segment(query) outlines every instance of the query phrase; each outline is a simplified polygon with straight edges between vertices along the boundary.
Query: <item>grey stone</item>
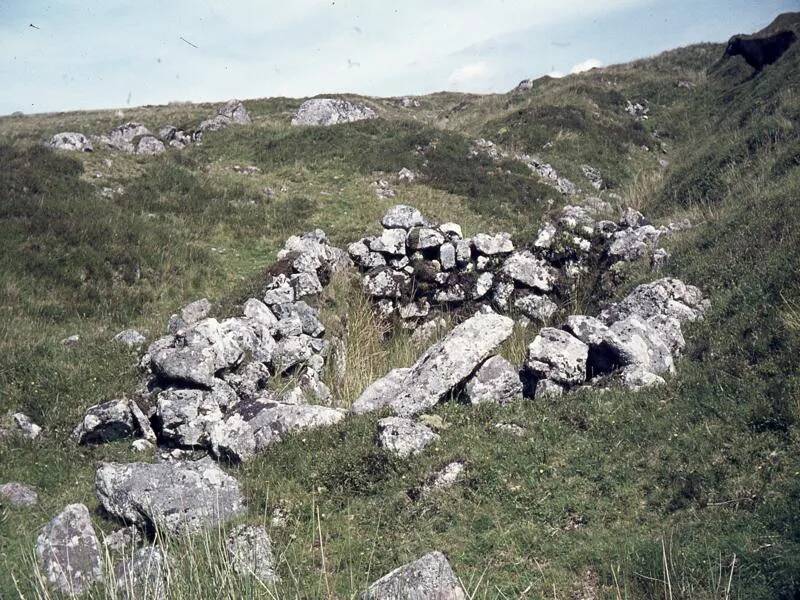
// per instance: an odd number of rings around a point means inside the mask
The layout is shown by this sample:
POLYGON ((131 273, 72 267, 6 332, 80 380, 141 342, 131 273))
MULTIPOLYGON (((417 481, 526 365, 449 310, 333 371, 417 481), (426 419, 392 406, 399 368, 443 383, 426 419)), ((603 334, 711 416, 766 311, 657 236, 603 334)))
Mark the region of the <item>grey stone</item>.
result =
POLYGON ((78 444, 92 444, 103 443, 133 436, 138 428, 132 413, 129 400, 123 398, 109 401, 90 407, 77 427, 73 430, 72 437, 78 444))
POLYGON ((463 234, 461 226, 456 223, 451 222, 447 222, 440 225, 439 230, 449 238, 452 240, 458 240, 462 238, 463 234))
POLYGON ((408 230, 415 227, 426 226, 428 223, 419 210, 410 206, 401 204, 391 207, 383 217, 381 222, 384 228, 400 228, 408 230))
POLYGON ((217 114, 228 119, 233 123, 237 124, 246 125, 251 123, 251 119, 249 114, 241 101, 235 99, 231 99, 217 109, 217 114))
POLYGON ((459 265, 465 265, 470 262, 471 258, 472 246, 470 240, 458 240, 455 242, 456 252, 456 260, 459 265))
POLYGON ((378 444, 388 452, 402 458, 406 458, 419 453, 430 444, 438 440, 439 436, 429 428, 408 418, 398 417, 389 417, 379 420, 378 425, 378 444))
POLYGON ((102 541, 105 548, 112 552, 132 554, 132 549, 136 548, 143 539, 143 535, 139 529, 135 526, 131 525, 119 529, 104 537, 102 541))
POLYGON ((312 345, 312 338, 304 333, 296 336, 284 337, 278 343, 273 358, 273 364, 277 372, 283 373, 291 369, 308 361, 311 357, 314 351, 312 345))
POLYGON ((377 113, 371 108, 365 105, 344 100, 325 98, 317 98, 304 101, 292 119, 291 124, 295 126, 328 126, 337 124, 377 118, 377 113))
POLYGON ((284 280, 278 280, 271 285, 271 287, 265 291, 264 300, 265 305, 270 306, 281 304, 290 303, 295 300, 295 292, 288 279, 284 280))
POLYGON ((144 598, 151 600, 163 600, 167 599, 168 573, 166 557, 158 547, 145 547, 137 550, 128 558, 117 564, 115 568, 115 583, 119 597, 125 600, 138 600, 144 598))
POLYGON ((36 439, 42 433, 42 428, 31 420, 29 416, 19 412, 12 415, 12 419, 17 429, 22 436, 27 439, 32 440, 36 439))
POLYGON ((57 150, 61 150, 85 152, 93 152, 93 146, 86 136, 80 133, 72 132, 63 132, 53 135, 50 139, 47 144, 50 147, 57 150))
POLYGON ((166 150, 164 143, 156 137, 151 135, 141 136, 138 142, 136 149, 136 154, 141 155, 154 155, 162 153, 166 150))
POLYGON ((484 272, 477 277, 472 295, 473 299, 482 299, 492 288, 495 277, 493 273, 489 272, 484 272))
POLYGON ((410 250, 422 250, 432 248, 437 248, 443 244, 445 240, 444 235, 438 230, 428 227, 414 227, 408 232, 407 245, 410 250))
POLYGON ((698 288, 684 284, 680 279, 664 278, 651 283, 638 286, 624 299, 620 302, 612 305, 602 311, 600 318, 608 324, 625 318, 631 315, 636 315, 645 320, 658 315, 663 315, 677 318, 680 322, 697 320, 702 317, 709 305, 698 288))
POLYGON ((0 485, 0 503, 4 503, 16 507, 29 507, 38 504, 38 494, 32 487, 18 482, 9 482, 4 484, 0 485))
POLYGON ((233 530, 226 539, 226 548, 229 561, 235 572, 241 575, 252 576, 264 583, 271 583, 279 580, 276 571, 276 567, 270 538, 264 526, 255 526, 241 525, 233 530))
POLYGON ((192 325, 208 317, 211 311, 212 306, 209 300, 204 298, 192 302, 183 307, 180 312, 181 319, 188 325, 192 325))
POLYGON ((544 323, 548 321, 555 313, 558 309, 557 305, 547 296, 534 294, 528 294, 518 297, 514 302, 514 307, 530 319, 544 323))
POLYGON ((476 314, 455 328, 441 341, 428 349, 411 368, 407 379, 412 383, 399 390, 391 405, 396 413, 403 416, 415 414, 435 405, 455 387, 469 377, 478 365, 494 352, 499 345, 511 335, 514 322, 509 318, 494 314, 476 314))
POLYGON ((379 410, 389 405, 395 394, 406 385, 406 378, 410 369, 404 368, 397 368, 392 370, 385 376, 377 380, 365 388, 357 399, 352 404, 350 411, 355 414, 362 414, 368 412, 379 410))
POLYGON ((650 225, 646 225, 641 227, 621 229, 613 234, 611 243, 608 250, 609 255, 614 258, 628 262, 634 261, 647 255, 652 253, 662 234, 662 231, 650 225))
POLYGON ((466 465, 460 461, 455 461, 446 465, 438 471, 432 474, 424 485, 421 491, 423 496, 428 495, 431 493, 449 488, 456 484, 462 478, 466 465))
POLYGON ((395 569, 372 584, 361 596, 361 600, 467 600, 467 596, 460 584, 445 556, 438 551, 429 553, 415 561, 395 569))
POLYGON ((562 396, 564 391, 564 387, 555 382, 548 379, 542 379, 537 382, 534 393, 534 398, 541 399, 556 398, 562 396))
POLYGON ((557 383, 565 385, 573 385, 583 383, 586 377, 586 367, 588 355, 588 346, 567 332, 545 326, 540 332, 528 348, 528 356, 525 367, 538 379, 549 379, 557 383))
POLYGON ((660 386, 666 383, 664 379, 660 376, 644 369, 633 366, 627 368, 622 371, 621 380, 623 387, 635 391, 645 388, 660 386))
POLYGON ((76 334, 67 337, 61 340, 62 345, 63 345, 67 348, 74 348, 78 346, 80 342, 80 336, 76 334))
POLYGON ((486 402, 505 404, 521 398, 523 389, 519 371, 511 363, 501 356, 492 356, 484 362, 467 382, 464 388, 464 395, 471 404, 478 404, 486 402))
POLYGON ((101 136, 101 140, 109 146, 118 150, 129 153, 135 152, 136 148, 133 142, 139 137, 152 135, 149 129, 140 123, 132 122, 128 122, 114 128, 105 136, 101 136))
POLYGON ((244 499, 240 491, 238 481, 225 473, 210 457, 193 462, 155 463, 103 463, 97 471, 95 483, 98 497, 105 510, 112 515, 134 524, 148 524, 172 534, 192 533, 203 529, 217 527, 222 523, 245 513, 244 499))
POLYGON ((134 329, 127 329, 120 332, 113 337, 113 340, 131 348, 140 346, 144 344, 146 340, 146 337, 138 331, 134 329))
POLYGON ((504 232, 492 235, 480 233, 472 238, 472 244, 479 253, 488 256, 492 256, 500 254, 506 254, 511 253, 514 249, 514 245, 509 234, 504 232))
POLYGON ((238 397, 245 399, 256 399, 266 388, 271 375, 267 366, 260 362, 254 361, 241 366, 234 372, 229 373, 223 376, 224 381, 233 389, 238 397))
POLYGON ((45 526, 37 539, 36 552, 44 577, 53 589, 68 596, 78 596, 89 590, 91 586, 103 579, 103 562, 97 537, 91 521, 88 509, 82 504, 72 504, 65 507, 63 511, 45 526))
POLYGON ((444 243, 440 249, 440 260, 443 270, 453 270, 456 266, 456 247, 450 243, 444 243))
POLYGON ((407 234, 404 229, 394 228, 396 229, 384 229, 380 237, 372 239, 369 245, 370 250, 393 255, 405 255, 406 251, 406 242, 407 234))
POLYGON ((513 280, 518 282, 526 286, 543 292, 547 292, 551 291, 555 282, 555 276, 551 269, 546 262, 535 257, 528 251, 516 252, 507 258, 503 264, 502 271, 513 280))
POLYGON ((644 345, 633 345, 622 338, 599 320, 593 317, 573 315, 567 318, 564 328, 589 347, 587 362, 588 374, 592 376, 605 374, 627 365, 640 363, 643 359, 641 353, 646 353, 644 345))
POLYGON ((557 231, 556 227, 551 223, 547 222, 539 229, 536 240, 534 242, 534 248, 548 249, 551 247, 557 231))
POLYGON ((270 309, 261 301, 255 298, 251 298, 246 301, 243 307, 243 311, 246 318, 250 319, 252 322, 257 323, 271 331, 274 330, 277 323, 277 319, 270 309))
POLYGON ((316 295, 322 291, 323 287, 316 273, 310 272, 303 272, 295 274, 290 277, 290 284, 294 290, 294 295, 296 299, 300 299, 304 297, 316 295))
POLYGON ((216 424, 222 420, 223 415, 215 394, 208 391, 196 389, 168 389, 158 394, 157 401, 156 415, 161 425, 161 432, 165 437, 185 446, 198 446, 208 444, 210 432, 216 424))
POLYGON ((402 319, 414 319, 426 317, 430 312, 430 303, 425 299, 423 298, 416 301, 400 305, 399 312, 402 319))
POLYGON ((649 371, 655 374, 672 373, 675 369, 672 355, 669 347, 658 331, 636 315, 632 315, 624 319, 613 323, 610 328, 619 338, 633 358, 628 364, 634 364, 645 370, 649 371))
POLYGON ((369 295, 376 298, 399 298, 407 287, 409 285, 410 279, 406 273, 393 270, 387 267, 381 268, 379 267, 368 272, 362 280, 362 289, 369 295))
POLYGON ((505 310, 508 308, 509 302, 514 291, 514 284, 508 281, 503 280, 499 280, 494 283, 493 289, 492 302, 499 310, 505 310))

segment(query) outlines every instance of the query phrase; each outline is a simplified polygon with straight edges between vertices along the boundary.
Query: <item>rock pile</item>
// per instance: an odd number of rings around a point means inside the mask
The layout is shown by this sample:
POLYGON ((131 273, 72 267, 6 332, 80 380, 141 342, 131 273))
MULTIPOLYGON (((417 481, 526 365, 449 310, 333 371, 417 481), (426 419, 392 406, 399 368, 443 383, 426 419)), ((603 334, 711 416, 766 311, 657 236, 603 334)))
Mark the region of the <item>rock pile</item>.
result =
POLYGON ((219 320, 211 316, 212 305, 205 299, 191 303, 169 319, 169 334, 151 343, 140 362, 147 375, 143 397, 151 406, 152 423, 133 399, 112 400, 90 408, 74 432, 73 437, 80 444, 96 444, 132 436, 174 447, 204 449, 226 460, 244 461, 288 432, 336 423, 343 418, 345 412, 324 406, 332 395, 320 378, 330 346, 317 310, 307 303, 321 291, 334 272, 352 264, 344 251, 329 245, 323 231, 319 230, 289 238, 267 276, 262 299, 250 298, 243 306, 243 315, 219 320), (269 380, 278 375, 294 375, 297 384, 282 393, 269 389, 269 380))
POLYGON ((366 105, 339 99, 323 98, 317 98, 304 101, 292 119, 291 124, 295 126, 328 126, 343 123, 347 123, 377 118, 377 113, 371 108, 366 105))
POLYGON ((586 384, 601 384, 618 381, 626 388, 635 389, 665 383, 661 375, 674 372, 674 357, 680 353, 685 345, 681 326, 683 322, 700 319, 709 306, 699 290, 676 279, 664 278, 649 284, 640 285, 623 300, 606 308, 598 318, 580 315, 569 316, 561 328, 543 328, 529 347, 523 375, 528 388, 536 397, 559 395, 565 390, 586 384))
POLYGON ((597 199, 589 199, 586 206, 566 206, 554 221, 545 222, 530 248, 517 249, 508 233, 480 234, 464 239, 461 227, 456 223, 433 224, 412 206, 396 205, 382 217, 382 234, 363 238, 349 245, 347 251, 363 273, 362 284, 365 293, 375 299, 378 310, 385 316, 396 315, 412 328, 430 316, 433 307, 488 306, 499 312, 513 311, 539 322, 548 322, 558 310, 558 301, 593 264, 615 271, 615 263, 627 263, 653 254, 661 237, 687 225, 683 224, 657 228, 646 222, 639 212, 629 210, 619 221, 603 220, 596 216, 611 212, 611 206, 597 199))

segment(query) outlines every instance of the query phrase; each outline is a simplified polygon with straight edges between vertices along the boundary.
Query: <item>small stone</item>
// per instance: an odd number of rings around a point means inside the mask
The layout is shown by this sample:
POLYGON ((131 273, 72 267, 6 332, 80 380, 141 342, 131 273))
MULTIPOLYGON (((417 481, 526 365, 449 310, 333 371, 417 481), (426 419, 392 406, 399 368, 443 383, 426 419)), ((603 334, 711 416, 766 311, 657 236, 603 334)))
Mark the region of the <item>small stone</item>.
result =
POLYGON ((501 254, 506 254, 510 253, 514 250, 514 246, 510 234, 504 232, 493 235, 483 234, 478 234, 472 238, 472 242, 476 250, 483 255, 490 256, 501 254))
POLYGON ((551 269, 544 261, 537 258, 527 251, 513 253, 503 264, 502 271, 513 280, 518 282, 526 286, 544 292, 548 292, 552 290, 555 282, 555 277, 551 269))
POLYGON ((544 323, 548 321, 555 313, 558 309, 557 305, 551 300, 547 296, 534 294, 530 294, 517 298, 514 302, 514 307, 530 319, 544 323))
POLYGON ((452 240, 462 239, 463 235, 461 226, 455 223, 448 222, 439 226, 439 230, 452 240))
POLYGON ((443 244, 440 249, 440 260, 443 270, 453 270, 456 266, 456 249, 454 245, 449 243, 443 244))
POLYGON ((275 570, 275 564, 270 537, 264 527, 256 526, 241 525, 233 530, 227 538, 226 547, 230 563, 236 573, 247 576, 252 576, 264 583, 274 582, 279 579, 275 570))
POLYGON ((114 336, 113 340, 131 348, 140 346, 144 344, 146 340, 146 337, 138 331, 134 329, 128 329, 123 331, 122 331, 114 336))
POLYGON ((127 559, 116 565, 115 570, 115 580, 117 592, 123 600, 137 600, 144 598, 155 600, 167 600, 167 572, 166 557, 158 547, 145 547, 137 550, 127 559))
POLYGON ((430 248, 436 248, 442 245, 445 240, 444 235, 438 230, 428 227, 414 227, 409 232, 407 242, 408 247, 412 250, 422 250, 430 248))
POLYGON ((523 388, 518 369, 501 356, 493 356, 484 362, 467 382, 464 389, 464 395, 471 404, 477 404, 488 402, 504 405, 522 397, 523 388))
POLYGON ((586 368, 589 347, 585 344, 567 332, 552 328, 544 327, 528 348, 528 358, 525 366, 539 379, 549 379, 559 384, 570 385, 583 383, 586 378, 586 368))
POLYGON ((22 413, 14 413, 12 416, 13 421, 23 437, 30 440, 36 439, 42 433, 42 428, 31 420, 28 416, 22 413))
POLYGON ((149 441, 145 439, 136 439, 131 445, 132 450, 139 453, 144 452, 148 452, 154 449, 154 445, 149 441))
POLYGON ((402 458, 406 458, 418 454, 428 445, 438 440, 439 436, 427 427, 407 418, 397 417, 389 417, 378 421, 378 444, 390 453, 402 458))
POLYGON ((67 348, 73 348, 77 347, 80 342, 80 335, 75 334, 61 340, 62 345, 67 348))
POLYGON ((24 484, 16 482, 11 482, 0 485, 0 503, 4 503, 16 507, 29 507, 38 504, 38 494, 33 488, 24 484))
POLYGON ((466 600, 467 596, 460 584, 445 556, 440 552, 432 552, 417 560, 394 570, 372 584, 361 596, 360 600, 466 600))
POLYGON ((428 223, 418 209, 407 205, 396 205, 387 212, 382 219, 382 225, 386 228, 400 228, 408 230, 414 227, 424 226, 428 223))

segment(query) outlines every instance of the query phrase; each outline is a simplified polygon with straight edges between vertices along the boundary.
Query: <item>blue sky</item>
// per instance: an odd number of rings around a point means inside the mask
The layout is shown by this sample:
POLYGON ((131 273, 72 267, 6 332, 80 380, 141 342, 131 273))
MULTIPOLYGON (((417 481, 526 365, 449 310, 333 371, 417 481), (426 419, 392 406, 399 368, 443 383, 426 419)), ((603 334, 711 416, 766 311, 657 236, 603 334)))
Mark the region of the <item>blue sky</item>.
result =
POLYGON ((727 40, 732 34, 760 29, 781 12, 800 9, 800 0, 406 0, 392 3, 381 0, 226 0, 140 0, 127 2, 83 0, 0 0, 0 115, 19 110, 27 113, 91 108, 112 108, 181 100, 204 101, 275 96, 303 96, 345 91, 384 96, 447 91, 504 92, 522 79, 550 73, 565 74, 592 66, 622 62, 693 42, 727 40))

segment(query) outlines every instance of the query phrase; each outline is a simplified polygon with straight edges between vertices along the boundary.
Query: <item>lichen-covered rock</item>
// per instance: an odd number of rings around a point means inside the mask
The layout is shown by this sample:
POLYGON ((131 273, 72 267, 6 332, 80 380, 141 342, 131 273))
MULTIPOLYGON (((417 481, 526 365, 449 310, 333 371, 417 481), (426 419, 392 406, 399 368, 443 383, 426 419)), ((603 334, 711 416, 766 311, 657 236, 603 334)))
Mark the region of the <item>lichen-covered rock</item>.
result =
POLYGON ((521 397, 523 388, 518 369, 514 367, 511 363, 501 356, 493 356, 484 362, 467 382, 464 388, 464 395, 471 404, 477 404, 485 402, 491 402, 499 404, 506 404, 521 397))
POLYGON ((472 244, 479 253, 487 256, 491 256, 511 253, 514 249, 514 245, 508 233, 499 233, 492 235, 480 233, 472 237, 472 244))
POLYGON ((192 302, 183 307, 180 312, 180 317, 186 325, 192 325, 208 317, 212 309, 212 304, 208 299, 204 298, 192 302))
POLYGON ((130 407, 130 401, 126 399, 117 399, 90 407, 79 425, 73 430, 72 437, 78 444, 92 444, 103 443, 133 436, 138 429, 130 407))
POLYGON ((0 485, 0 505, 5 504, 17 507, 29 507, 38 504, 38 494, 32 487, 18 482, 9 482, 4 484, 0 485))
POLYGON ((453 329, 443 340, 429 348, 411 368, 408 374, 409 385, 405 386, 391 402, 391 406, 396 414, 404 416, 415 414, 434 406, 456 386, 470 376, 477 366, 495 351, 497 347, 511 335, 513 328, 513 319, 492 313, 475 315, 453 329))
POLYGON ((355 103, 345 100, 325 98, 317 98, 304 101, 292 119, 291 124, 295 126, 327 126, 376 118, 377 114, 373 109, 362 104, 355 103))
POLYGON ((406 252, 406 240, 408 235, 404 229, 397 228, 395 229, 384 229, 380 237, 373 238, 369 245, 369 249, 375 252, 379 252, 394 255, 404 255, 406 252))
POLYGON ((85 152, 93 152, 93 146, 86 136, 80 133, 72 132, 63 132, 53 135, 50 139, 47 144, 50 147, 57 150, 61 150, 85 152))
POLYGON ((270 538, 265 528, 261 526, 255 526, 241 525, 233 530, 226 539, 226 548, 230 563, 235 572, 241 575, 254 577, 263 583, 269 583, 277 581, 276 567, 270 538))
POLYGON ((137 144, 135 153, 139 155, 154 155, 162 153, 166 150, 164 143, 156 137, 151 135, 145 135, 140 138, 137 144))
POLYGON ((417 560, 397 568, 373 583, 361 596, 361 600, 466 600, 467 596, 460 584, 446 558, 442 553, 437 551, 429 553, 417 560))
POLYGON ((383 268, 380 267, 372 270, 364 276, 362 283, 362 287, 366 293, 375 298, 398 298, 402 296, 403 291, 409 284, 409 278, 407 274, 392 269, 387 267, 383 268))
POLYGON ((389 373, 367 386, 350 408, 350 412, 358 415, 377 410, 389 405, 393 398, 405 387, 409 369, 392 369, 389 373))
POLYGON ((208 444, 210 432, 216 424, 224 418, 216 395, 211 391, 196 389, 180 389, 170 388, 158 394, 156 415, 161 427, 161 431, 163 436, 181 445, 188 446, 196 446, 208 444))
POLYGON ((103 463, 97 471, 95 482, 97 495, 102 505, 109 514, 131 523, 156 527, 172 534, 191 533, 221 524, 245 513, 244 500, 237 481, 225 473, 210 457, 195 462, 129 463, 103 463))
POLYGON ((430 475, 421 490, 421 495, 425 496, 433 492, 449 488, 456 484, 462 478, 466 465, 460 461, 454 461, 446 465, 436 472, 430 475))
POLYGON ((388 452, 402 458, 406 458, 419 453, 430 444, 438 440, 439 436, 426 426, 408 418, 398 417, 389 417, 379 420, 378 425, 378 444, 388 452))
POLYGON ((552 290, 555 282, 555 275, 550 267, 542 260, 537 258, 527 250, 520 252, 515 252, 506 259, 503 265, 502 270, 509 278, 527 287, 543 292, 548 292, 552 290))
POLYGON ((16 429, 19 434, 26 439, 33 440, 39 437, 42 432, 42 427, 37 424, 29 417, 22 412, 12 413, 11 418, 16 429))
POLYGON ((702 292, 696 287, 684 284, 681 280, 670 278, 663 278, 648 284, 637 286, 626 298, 602 311, 601 318, 608 324, 621 320, 631 315, 635 315, 645 320, 655 316, 664 315, 677 318, 680 322, 697 320, 702 317, 709 305, 708 301, 703 299, 702 292))
POLYGON ((115 585, 120 598, 127 600, 138 600, 144 598, 151 600, 165 600, 167 596, 167 559, 163 552, 157 547, 148 546, 137 550, 128 558, 117 564, 115 568, 115 585))
POLYGON ((444 235, 436 229, 428 227, 414 227, 408 232, 407 244, 410 250, 423 250, 433 248, 437 248, 443 244, 445 240, 444 235))
POLYGON ((69 596, 77 596, 89 590, 92 585, 103 579, 103 562, 99 543, 86 506, 82 504, 73 504, 65 507, 63 511, 44 527, 36 542, 36 551, 43 574, 46 580, 54 590, 69 596))
POLYGON ((527 317, 533 320, 541 322, 547 322, 555 313, 558 309, 557 305, 547 296, 535 294, 527 294, 517 298, 514 302, 514 307, 527 317))
POLYGON ((525 367, 538 379, 547 379, 563 385, 576 385, 584 382, 586 378, 586 366, 588 355, 588 346, 572 335, 562 330, 547 327, 542 329, 528 348, 528 356, 525 367))
POLYGON ((146 337, 138 331, 134 329, 127 329, 120 332, 113 337, 113 340, 130 348, 138 347, 144 344, 146 340, 146 337))

